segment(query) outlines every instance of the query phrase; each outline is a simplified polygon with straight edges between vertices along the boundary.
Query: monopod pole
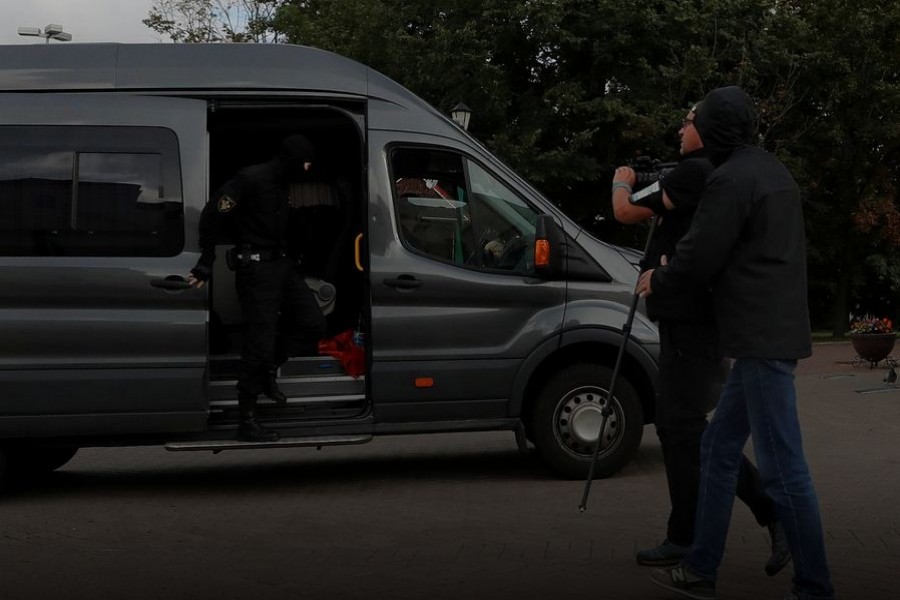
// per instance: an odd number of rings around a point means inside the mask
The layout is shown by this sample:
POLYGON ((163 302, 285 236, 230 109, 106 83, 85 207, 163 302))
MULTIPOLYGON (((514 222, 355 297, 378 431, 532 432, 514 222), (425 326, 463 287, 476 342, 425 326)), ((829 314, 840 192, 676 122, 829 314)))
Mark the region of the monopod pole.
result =
MULTIPOLYGON (((630 337, 633 320, 640 297, 637 293, 633 292, 632 300, 626 320, 622 328, 622 336, 614 368, 608 388, 606 398, 601 411, 601 422, 597 440, 589 467, 579 511, 584 512, 587 507, 587 503, 594 474, 608 420, 613 411, 612 400, 620 371, 627 344, 630 337)), ((651 242, 657 226, 658 217, 654 216, 651 223, 643 254, 643 263, 647 258, 651 242)))

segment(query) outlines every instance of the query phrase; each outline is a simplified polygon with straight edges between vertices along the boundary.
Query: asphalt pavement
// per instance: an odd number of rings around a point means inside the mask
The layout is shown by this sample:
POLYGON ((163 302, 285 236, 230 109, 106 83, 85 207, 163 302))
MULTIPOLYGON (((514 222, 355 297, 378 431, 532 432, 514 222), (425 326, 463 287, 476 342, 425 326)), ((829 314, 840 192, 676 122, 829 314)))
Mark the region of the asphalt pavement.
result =
MULTIPOLYGON (((510 433, 480 433, 382 438, 358 447, 177 454, 158 448, 84 449, 57 474, 0 496, 0 599, 39 599, 428 599, 433 598, 650 600, 671 598, 648 581, 648 569, 635 565, 633 552, 662 538, 668 507, 660 449, 652 427, 647 428, 637 458, 615 477, 594 483, 587 513, 578 512, 583 482, 555 480, 532 455, 519 454, 510 433)), ((900 387, 882 382, 886 369, 851 364, 855 354, 847 343, 816 345, 814 357, 801 363, 796 374, 805 448, 820 499, 829 558, 839 599, 894 600, 900 597, 900 517, 900 387)), ((762 570, 768 554, 767 537, 744 506, 736 505, 718 589, 721 600, 781 599, 790 589, 790 569, 771 579, 762 570)))

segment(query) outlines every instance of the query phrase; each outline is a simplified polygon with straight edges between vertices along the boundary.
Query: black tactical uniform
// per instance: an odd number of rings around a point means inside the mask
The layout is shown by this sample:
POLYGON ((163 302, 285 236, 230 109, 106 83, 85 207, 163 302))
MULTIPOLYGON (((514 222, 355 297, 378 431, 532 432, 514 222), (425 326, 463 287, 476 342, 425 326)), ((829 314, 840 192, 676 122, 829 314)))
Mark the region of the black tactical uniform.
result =
POLYGON ((313 163, 315 150, 305 137, 296 135, 286 138, 278 155, 268 162, 245 168, 218 190, 203 210, 200 221, 200 243, 202 255, 192 273, 199 280, 209 279, 215 257, 215 243, 232 241, 236 244, 229 261, 236 272, 236 286, 243 317, 243 343, 237 387, 241 422, 238 434, 240 438, 255 441, 277 441, 278 434, 263 427, 255 418, 257 395, 264 393, 281 405, 287 400, 277 387, 275 376, 278 367, 291 356, 316 353, 318 340, 325 335, 325 320, 312 293, 306 284, 296 258, 289 254, 290 222, 289 183, 306 178, 304 163, 313 163))

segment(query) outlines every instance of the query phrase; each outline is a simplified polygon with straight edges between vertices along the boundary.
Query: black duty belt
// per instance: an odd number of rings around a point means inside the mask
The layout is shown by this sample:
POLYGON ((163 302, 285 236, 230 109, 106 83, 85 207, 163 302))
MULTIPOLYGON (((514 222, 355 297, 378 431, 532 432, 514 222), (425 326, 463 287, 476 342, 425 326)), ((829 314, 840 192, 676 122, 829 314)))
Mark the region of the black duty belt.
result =
POLYGON ((280 250, 264 249, 239 249, 241 250, 235 249, 235 258, 240 261, 259 262, 266 262, 276 260, 280 258, 286 257, 286 253, 280 250))
POLYGON ((226 253, 226 262, 229 268, 233 270, 240 265, 247 265, 253 262, 271 262, 287 256, 284 251, 276 249, 264 249, 248 247, 230 248, 226 253))

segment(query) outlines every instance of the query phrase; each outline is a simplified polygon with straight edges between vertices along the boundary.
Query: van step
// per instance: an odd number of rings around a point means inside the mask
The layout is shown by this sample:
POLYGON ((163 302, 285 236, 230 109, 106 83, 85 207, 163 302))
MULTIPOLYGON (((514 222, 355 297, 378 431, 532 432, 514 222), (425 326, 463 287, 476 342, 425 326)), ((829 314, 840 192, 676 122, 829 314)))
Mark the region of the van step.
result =
MULTIPOLYGON (((295 357, 288 360, 279 370, 279 377, 310 377, 343 376, 350 378, 346 373, 340 361, 328 356, 314 356, 310 357, 295 357)), ((235 354, 229 355, 218 355, 210 357, 210 381, 232 380, 236 379, 240 365, 240 356, 235 354)))
MULTIPOLYGON (((284 406, 278 405, 272 400, 264 396, 257 400, 256 409, 260 410, 293 408, 298 408, 302 410, 312 407, 324 406, 335 407, 358 406, 364 404, 366 395, 360 394, 355 395, 335 395, 315 397, 297 397, 289 396, 284 406)), ((209 401, 209 409, 211 413, 229 410, 238 410, 239 403, 232 393, 232 398, 218 399, 209 401)))
MULTIPOLYGON (((282 406, 265 397, 261 397, 257 402, 256 409, 258 416, 264 420, 310 420, 354 418, 367 411, 365 394, 335 395, 315 397, 289 397, 286 404, 282 406)), ((209 427, 239 423, 239 406, 237 400, 232 393, 230 398, 211 399, 209 405, 209 427)))
POLYGON ((328 436, 293 438, 283 438, 276 441, 266 442, 253 442, 238 440, 219 440, 184 442, 173 442, 165 445, 165 449, 171 451, 211 451, 218 452, 224 450, 272 448, 299 447, 314 447, 361 444, 369 442, 374 438, 370 435, 359 435, 355 436, 328 436))
MULTIPOLYGON (((278 379, 278 386, 282 393, 289 399, 308 399, 312 402, 319 398, 355 396, 365 397, 366 392, 365 381, 360 380, 356 381, 340 378, 327 378, 327 380, 314 380, 290 377, 278 379)), ((211 403, 237 399, 236 380, 211 382, 208 388, 208 396, 211 403)), ((266 398, 262 394, 261 399, 266 398)))

